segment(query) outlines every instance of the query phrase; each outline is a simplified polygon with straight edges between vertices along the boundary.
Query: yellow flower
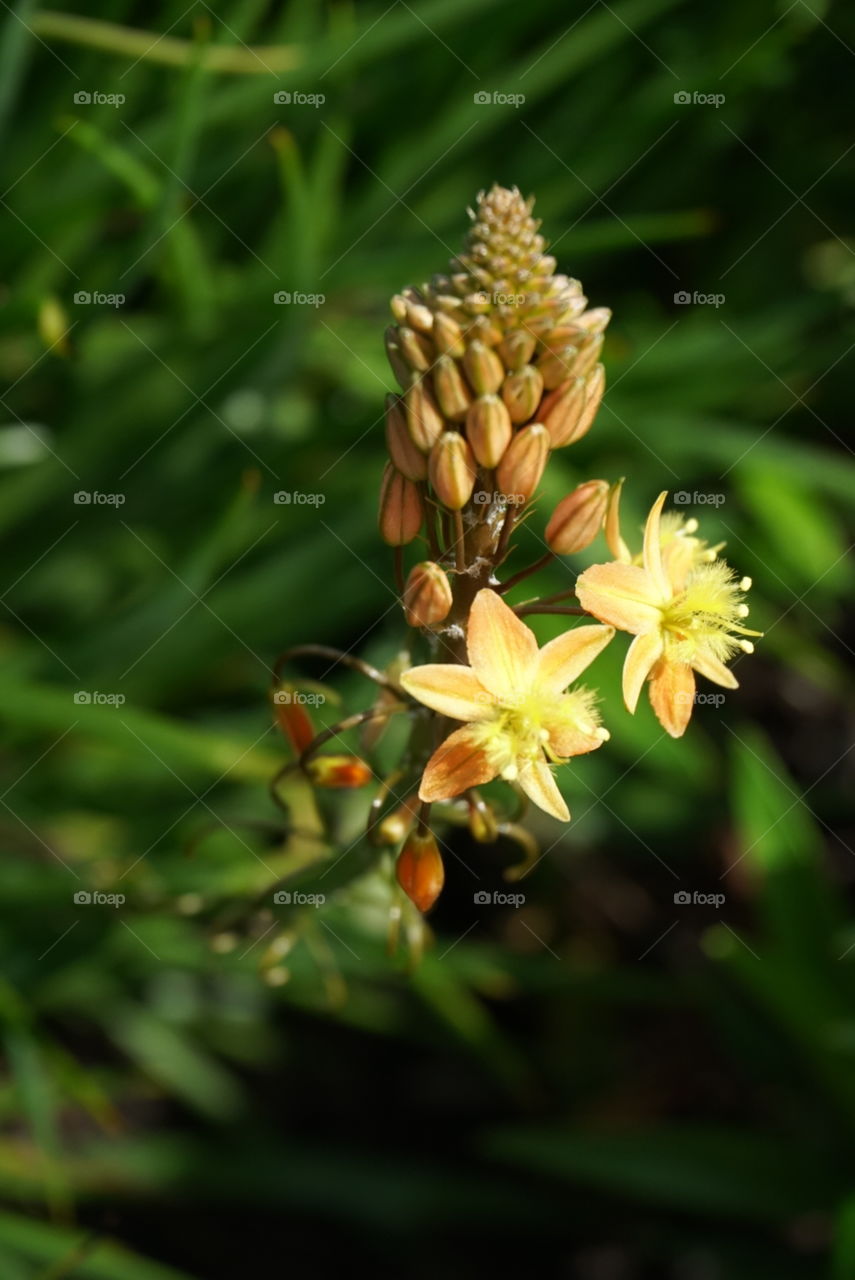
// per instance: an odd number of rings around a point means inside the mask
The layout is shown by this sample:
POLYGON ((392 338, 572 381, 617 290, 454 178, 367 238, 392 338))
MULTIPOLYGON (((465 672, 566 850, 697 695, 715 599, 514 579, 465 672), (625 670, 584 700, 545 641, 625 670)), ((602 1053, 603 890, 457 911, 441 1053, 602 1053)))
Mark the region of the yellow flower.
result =
POLYGON ((497 777, 517 781, 531 800, 550 815, 565 821, 571 817, 546 761, 556 764, 599 747, 610 735, 599 723, 593 692, 581 688, 565 694, 564 690, 593 660, 615 635, 612 626, 582 625, 539 647, 533 633, 492 589, 480 589, 472 605, 467 632, 467 649, 471 665, 431 664, 413 668, 401 675, 401 684, 413 697, 444 716, 466 722, 439 746, 425 768, 419 794, 423 801, 447 800, 497 777))
POLYGON ((736 688, 739 684, 724 663, 738 651, 751 652, 754 646, 743 637, 760 634, 741 625, 749 610, 742 597, 752 583, 747 577, 737 581, 734 571, 715 557, 718 548, 708 548, 693 536, 694 528, 672 523, 662 536, 661 511, 667 494, 663 492, 654 504, 646 522, 641 566, 622 560, 590 567, 578 578, 576 592, 583 607, 594 616, 636 636, 628 651, 623 672, 623 695, 628 709, 634 713, 643 683, 650 679, 650 700, 659 721, 672 737, 682 737, 691 715, 695 692, 695 671, 725 688, 736 688))

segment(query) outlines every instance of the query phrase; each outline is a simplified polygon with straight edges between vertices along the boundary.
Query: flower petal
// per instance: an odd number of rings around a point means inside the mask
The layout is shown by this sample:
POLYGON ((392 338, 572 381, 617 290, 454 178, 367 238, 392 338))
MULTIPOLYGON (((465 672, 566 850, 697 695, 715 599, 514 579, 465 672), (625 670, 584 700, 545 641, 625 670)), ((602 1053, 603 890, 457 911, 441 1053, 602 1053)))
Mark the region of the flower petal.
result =
POLYGON ((532 761, 523 768, 519 775, 519 784, 534 804, 550 815, 565 822, 570 820, 570 814, 549 767, 544 761, 532 761))
POLYGON ((422 777, 419 793, 420 799, 427 802, 452 799, 471 787, 484 784, 496 776, 497 770, 489 761, 482 739, 475 727, 468 725, 454 731, 437 749, 429 760, 422 777))
POLYGON ((656 631, 637 635, 627 651, 623 671, 623 694, 626 707, 631 713, 635 712, 640 691, 654 664, 662 654, 663 645, 660 633, 656 631))
POLYGON ((737 679, 721 660, 712 654, 701 652, 694 653, 691 660, 691 664, 695 671, 717 684, 725 688, 734 689, 739 687, 737 679))
POLYGON ((489 718, 496 701, 483 687, 470 667, 453 664, 427 664, 406 670, 400 677, 401 685, 410 695, 430 708, 454 719, 470 722, 489 718))
POLYGON ((595 565, 584 571, 576 581, 576 594, 583 607, 597 618, 622 630, 637 634, 658 628, 661 616, 659 607, 664 600, 650 576, 641 567, 615 562, 607 564, 595 565))
POLYGON ((650 700, 656 715, 662 725, 672 737, 679 738, 684 733, 692 713, 695 690, 694 673, 688 664, 669 662, 662 658, 656 663, 651 676, 650 689, 650 700))
POLYGON ((559 694, 587 668, 614 636, 614 627, 597 625, 581 625, 548 642, 540 651, 535 686, 546 693, 559 694))
POLYGON ((665 571, 662 558, 660 525, 662 508, 668 493, 664 490, 658 497, 649 514, 645 525, 643 551, 643 563, 646 571, 666 599, 671 595, 671 585, 665 571))
POLYGON ((467 648, 470 661, 476 675, 486 689, 500 697, 528 691, 537 668, 538 646, 533 633, 494 590, 486 588, 478 592, 471 608, 467 634, 467 648))

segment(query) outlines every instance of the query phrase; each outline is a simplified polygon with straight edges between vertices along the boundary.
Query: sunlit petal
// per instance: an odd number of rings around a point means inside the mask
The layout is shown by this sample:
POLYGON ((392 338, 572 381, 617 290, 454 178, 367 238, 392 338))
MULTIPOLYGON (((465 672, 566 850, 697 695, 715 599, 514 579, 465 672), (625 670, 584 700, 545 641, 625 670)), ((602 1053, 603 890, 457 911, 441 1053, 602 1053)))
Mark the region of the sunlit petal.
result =
POLYGON ((637 635, 627 651, 623 671, 623 695, 626 706, 631 713, 635 712, 640 691, 654 664, 662 654, 663 644, 659 631, 637 635))
POLYGON ((652 579, 642 568, 617 562, 595 565, 584 571, 577 580, 576 593, 584 609, 602 621, 636 635, 659 627, 661 616, 659 607, 663 600, 652 579))
POLYGON ((685 731, 692 713, 695 691, 695 680, 691 667, 684 663, 675 663, 660 659, 653 668, 650 684, 650 700, 656 715, 663 727, 672 737, 679 738, 685 731))
POLYGON ((534 804, 552 816, 565 822, 570 820, 570 814, 566 804, 559 790, 549 767, 544 761, 532 761, 525 766, 519 776, 519 784, 534 804))
POLYGON ((646 522, 644 532, 643 561, 644 567, 660 592, 666 597, 670 594, 671 587, 665 571, 662 558, 660 522, 662 510, 668 491, 662 491, 651 509, 646 522))
POLYGON ((420 702, 443 715, 467 722, 482 720, 489 717, 495 705, 495 699, 484 688, 470 667, 451 664, 428 664, 412 668, 401 675, 400 680, 404 689, 420 702))
POLYGON ((537 669, 538 651, 537 642, 532 632, 502 600, 495 591, 485 588, 478 592, 471 608, 467 636, 467 646, 470 662, 478 679, 487 690, 499 696, 518 694, 528 690, 537 669))
POLYGON ((703 651, 699 651, 692 655, 691 664, 695 671, 717 684, 725 688, 734 689, 738 687, 738 681, 724 663, 713 654, 703 651))
POLYGON ((548 642, 540 651, 536 687, 545 694, 559 694, 586 669, 611 640, 615 631, 611 626, 584 625, 579 626, 548 642))
POLYGON ((491 763, 484 749, 483 740, 475 726, 464 726, 451 734, 436 750, 426 766, 420 786, 419 797, 426 802, 451 799, 471 787, 485 784, 495 777, 497 770, 491 763))

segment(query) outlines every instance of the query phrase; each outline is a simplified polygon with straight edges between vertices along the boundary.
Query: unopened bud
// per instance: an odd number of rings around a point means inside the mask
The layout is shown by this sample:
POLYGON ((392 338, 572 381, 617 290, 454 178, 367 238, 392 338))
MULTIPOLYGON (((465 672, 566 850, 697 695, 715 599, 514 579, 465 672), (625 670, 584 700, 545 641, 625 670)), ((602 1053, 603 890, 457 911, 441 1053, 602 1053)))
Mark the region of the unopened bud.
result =
POLYGON ((509 495, 521 495, 527 500, 531 498, 538 486, 548 459, 550 448, 550 436, 544 424, 536 423, 523 428, 513 439, 498 467, 496 475, 499 492, 509 495))
POLYGON ((385 343, 387 356, 394 375, 401 388, 405 389, 411 385, 413 375, 412 371, 404 357, 397 340, 398 330, 395 326, 389 326, 385 333, 385 343))
POLYGON ((454 358, 462 358, 465 350, 465 343, 460 325, 450 316, 442 312, 437 312, 434 317, 434 323, 432 333, 434 343, 439 353, 448 355, 454 358))
POLYGON ((537 341, 535 333, 527 329, 517 329, 507 335, 499 345, 497 349, 507 369, 513 372, 521 371, 530 361, 534 353, 537 341))
POLYGON ((598 361, 603 345, 604 339, 602 334, 593 334, 585 337, 578 346, 578 353, 572 367, 573 375, 582 377, 586 376, 598 361))
POLYGON ((395 321, 399 324, 407 324, 407 301, 401 294, 395 294, 390 301, 390 308, 395 321))
POLYGON ((555 389, 570 376, 578 352, 576 346, 568 346, 558 353, 546 349, 538 358, 537 366, 543 378, 545 387, 549 390, 555 389))
POLYGON ((585 402, 573 436, 573 442, 582 438, 591 427, 602 400, 605 387, 605 370, 603 364, 598 364, 590 374, 587 379, 585 387, 585 402))
POLYGON ((505 403, 495 395, 481 396, 472 404, 466 418, 466 436, 478 463, 487 468, 495 468, 501 460, 511 440, 513 432, 511 417, 505 403))
POLYGON ((450 611, 453 600, 451 587, 445 571, 433 561, 426 561, 414 566, 410 572, 404 590, 403 600, 406 622, 413 627, 428 627, 445 619, 450 611))
POLYGON ((504 369, 498 355, 489 347, 478 339, 468 344, 463 358, 464 368, 469 382, 478 395, 490 394, 498 392, 504 379, 504 369))
POLYGON ((276 719, 280 729, 291 744, 296 754, 300 755, 311 743, 315 736, 315 730, 310 717, 303 703, 294 697, 295 691, 293 686, 280 684, 274 694, 273 702, 276 719))
POLYGON ((502 389, 502 397, 508 409, 512 422, 519 425, 529 421, 535 416, 542 396, 544 384, 542 375, 538 369, 531 365, 526 365, 520 372, 510 374, 505 380, 502 389))
POLYGON ((559 502, 546 528, 545 539, 550 549, 558 555, 568 555, 583 550, 592 543, 603 525, 609 494, 609 484, 603 480, 592 480, 579 485, 575 490, 559 502))
POLYGON ((452 421, 463 421, 472 402, 472 394, 455 360, 449 355, 441 355, 436 361, 433 371, 433 386, 436 399, 443 413, 452 421))
POLYGON ((599 307, 588 310, 578 317, 576 322, 578 326, 595 335, 603 333, 610 321, 612 313, 610 309, 605 307, 599 307))
POLYGON ((412 541, 418 534, 423 518, 423 506, 421 496, 416 485, 396 469, 392 463, 387 463, 381 487, 379 510, 379 527, 382 538, 389 546, 403 546, 412 541))
POLYGON ((406 322, 409 327, 425 335, 431 334, 433 326, 433 314, 427 306, 420 302, 407 301, 406 308, 406 322))
MULTIPOLYGON (((490 347, 496 347, 501 341, 503 337, 503 331, 489 315, 481 315, 476 318, 467 331, 466 337, 468 342, 479 341, 490 347)), ((488 297, 487 306, 489 310, 491 304, 488 297)))
POLYGON ((342 755, 318 755, 309 760, 305 766, 306 773, 313 785, 325 789, 352 789, 361 787, 372 781, 374 775, 368 764, 357 756, 341 754, 342 755))
POLYGON ((401 398, 390 394, 386 400, 386 437, 387 447, 393 464, 404 476, 413 481, 420 481, 427 477, 427 458, 415 445, 408 429, 406 413, 401 398))
POLYGON ((401 326, 397 332, 397 339, 402 355, 413 370, 423 373, 429 369, 432 361, 432 354, 431 346, 425 337, 406 326, 401 326))
POLYGON ((469 500, 474 488, 476 477, 476 466, 472 450, 463 436, 457 432, 445 431, 432 449, 429 460, 429 478, 440 502, 450 510, 460 510, 469 500))
POLYGON ((438 898, 444 883, 444 868, 437 843, 432 833, 415 831, 406 841, 396 864, 396 877, 399 885, 422 914, 428 912, 438 898))
POLYGON ((444 429, 445 421, 427 382, 423 379, 418 379, 410 388, 405 397, 405 402, 408 428, 412 440, 416 447, 425 453, 429 453, 432 447, 444 429))
POLYGON ((577 427, 584 408, 586 391, 585 381, 579 378, 565 380, 546 397, 541 408, 542 419, 549 432, 553 448, 560 448, 570 444, 577 438, 577 427))
POLYGON ((498 838, 498 824, 495 813, 483 800, 476 802, 470 799, 468 809, 468 824, 470 833, 475 841, 479 843, 494 843, 498 838))
POLYGON ((377 844, 385 846, 395 846, 400 844, 405 838, 413 822, 413 816, 406 806, 402 806, 386 815, 377 826, 375 840, 377 844))

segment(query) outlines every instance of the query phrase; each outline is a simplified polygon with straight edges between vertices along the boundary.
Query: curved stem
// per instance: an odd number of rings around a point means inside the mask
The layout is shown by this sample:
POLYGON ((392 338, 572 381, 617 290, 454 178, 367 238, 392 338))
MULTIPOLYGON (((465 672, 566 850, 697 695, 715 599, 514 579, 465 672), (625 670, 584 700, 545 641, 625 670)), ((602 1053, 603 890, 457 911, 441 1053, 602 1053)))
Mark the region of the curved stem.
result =
POLYGON ((517 606, 513 611, 520 617, 533 614, 574 616, 585 617, 592 616, 585 610, 581 608, 550 605, 543 605, 537 601, 530 604, 517 606))
POLYGON ((545 555, 535 562, 527 567, 520 570, 514 575, 501 584, 498 590, 499 595, 503 595, 509 591, 517 584, 547 565, 555 558, 553 551, 548 551, 545 555))
POLYGON ((279 680, 284 666, 298 657, 320 657, 330 659, 334 665, 341 664, 359 672, 380 686, 390 690, 400 697, 400 692, 388 677, 370 664, 361 659, 333 647, 317 644, 305 644, 291 647, 278 657, 273 669, 274 680, 279 680))

